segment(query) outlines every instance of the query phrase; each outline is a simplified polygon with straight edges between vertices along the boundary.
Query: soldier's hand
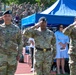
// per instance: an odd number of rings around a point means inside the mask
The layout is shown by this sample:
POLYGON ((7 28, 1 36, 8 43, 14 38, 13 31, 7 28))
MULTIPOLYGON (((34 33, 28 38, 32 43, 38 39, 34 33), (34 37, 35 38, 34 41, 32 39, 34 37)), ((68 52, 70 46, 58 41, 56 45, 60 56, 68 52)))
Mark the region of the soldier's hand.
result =
POLYGON ((38 29, 43 21, 41 21, 35 24, 36 29, 37 27, 38 29))

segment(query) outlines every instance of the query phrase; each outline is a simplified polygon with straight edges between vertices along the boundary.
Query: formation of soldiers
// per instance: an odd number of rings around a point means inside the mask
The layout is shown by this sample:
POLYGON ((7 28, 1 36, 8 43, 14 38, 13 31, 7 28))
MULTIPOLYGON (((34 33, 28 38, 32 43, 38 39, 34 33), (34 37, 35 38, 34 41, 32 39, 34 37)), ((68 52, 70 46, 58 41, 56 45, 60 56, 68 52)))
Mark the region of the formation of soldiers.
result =
POLYGON ((35 13, 39 13, 43 11, 44 9, 45 11, 45 7, 42 3, 39 7, 38 3, 32 4, 29 3, 31 2, 25 3, 27 2, 20 4, 21 5, 13 4, 11 6, 12 10, 13 22, 13 23, 17 23, 15 24, 19 25, 20 29, 21 27, 21 19, 30 15, 34 14, 35 13), (14 22, 16 21, 15 18, 18 17, 19 19, 18 23, 14 22))
POLYGON ((38 3, 34 4, 30 4, 30 2, 26 3, 26 2, 19 5, 15 4, 17 5, 13 4, 11 5, 12 9, 13 16, 14 18, 16 14, 18 14, 21 20, 23 17, 28 17, 26 16, 30 15, 34 13, 38 13, 44 10, 45 8, 45 7, 42 3, 39 7, 38 3))
MULTIPOLYGON (((0 75, 14 75, 14 74, 16 70, 17 64, 17 59, 18 61, 22 53, 22 46, 23 48, 22 41, 22 35, 20 29, 19 30, 18 26, 12 24, 11 22, 12 18, 11 11, 9 10, 10 11, 5 11, 3 14, 2 18, 4 21, 4 23, 0 25, 0 75)), ((33 36, 35 40, 35 46, 36 50, 35 55, 35 61, 36 59, 35 67, 37 74, 38 75, 51 75, 50 73, 50 69, 53 62, 53 58, 55 57, 56 53, 56 48, 55 50, 56 46, 55 48, 56 40, 54 34, 54 32, 50 31, 52 30, 47 29, 47 21, 45 17, 41 17, 39 20, 39 22, 35 25, 31 27, 24 30, 23 34, 24 36, 29 37, 33 36)), ((76 75, 76 63, 75 61, 76 55, 75 51, 76 53, 76 22, 74 22, 74 23, 65 28, 63 32, 70 37, 71 41, 70 39, 70 46, 68 54, 69 52, 69 61, 70 75, 76 75)))
MULTIPOLYGON (((28 3, 25 2, 19 5, 15 4, 11 4, 10 6, 12 9, 12 15, 13 19, 12 17, 13 23, 17 24, 17 26, 18 24, 21 29, 21 19, 30 15, 34 14, 35 13, 39 13, 43 11, 44 9, 45 11, 45 7, 42 3, 39 7, 38 3, 32 4, 31 5, 29 1, 28 3), (16 14, 19 19, 19 21, 20 22, 16 23, 15 20, 16 14)), ((2 21, 0 24, 3 23, 2 21)), ((1 11, 1 13, 2 13, 2 12, 1 11)))

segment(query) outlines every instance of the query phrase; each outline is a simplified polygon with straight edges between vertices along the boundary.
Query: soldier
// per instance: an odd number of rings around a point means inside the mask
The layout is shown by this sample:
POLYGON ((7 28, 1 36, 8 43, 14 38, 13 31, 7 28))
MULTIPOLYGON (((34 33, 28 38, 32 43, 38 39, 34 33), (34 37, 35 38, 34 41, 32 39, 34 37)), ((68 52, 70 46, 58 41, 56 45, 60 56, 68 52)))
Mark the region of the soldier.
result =
POLYGON ((46 28, 47 24, 46 18, 45 17, 41 17, 39 20, 39 21, 36 25, 31 27, 24 30, 23 34, 28 37, 32 37, 32 35, 35 41, 35 46, 36 50, 35 53, 35 57, 36 63, 35 64, 35 68, 37 75, 51 75, 50 70, 51 70, 51 66, 53 62, 53 58, 54 58, 56 54, 55 45, 55 38, 54 33, 50 30, 46 28))
POLYGON ((76 75, 76 22, 74 22, 74 23, 70 25, 63 30, 64 34, 68 35, 70 38, 70 44, 68 53, 69 55, 69 65, 70 71, 70 75, 76 75))
POLYGON ((21 57, 22 52, 22 45, 21 41, 22 43, 21 38, 21 32, 19 28, 11 23, 12 15, 11 17, 12 12, 9 10, 4 12, 2 17, 4 21, 4 23, 0 25, 0 75, 14 75, 15 71, 16 71, 17 63, 17 58, 18 60, 20 55, 21 57))

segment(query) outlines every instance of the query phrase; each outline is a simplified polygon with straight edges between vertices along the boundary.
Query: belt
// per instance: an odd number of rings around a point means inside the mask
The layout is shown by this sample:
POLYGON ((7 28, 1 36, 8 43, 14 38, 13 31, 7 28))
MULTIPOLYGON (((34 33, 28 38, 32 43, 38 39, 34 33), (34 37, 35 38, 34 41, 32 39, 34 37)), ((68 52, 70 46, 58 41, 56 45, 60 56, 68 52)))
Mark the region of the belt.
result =
POLYGON ((50 48, 40 48, 36 47, 36 49, 44 52, 49 51, 52 49, 50 48))

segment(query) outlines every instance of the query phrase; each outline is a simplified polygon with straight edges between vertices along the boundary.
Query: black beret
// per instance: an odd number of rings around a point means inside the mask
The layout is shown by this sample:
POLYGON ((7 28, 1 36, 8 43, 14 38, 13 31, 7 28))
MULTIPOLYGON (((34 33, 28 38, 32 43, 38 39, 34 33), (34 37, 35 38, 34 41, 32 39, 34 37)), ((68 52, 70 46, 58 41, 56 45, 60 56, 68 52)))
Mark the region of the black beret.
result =
POLYGON ((38 20, 41 21, 45 21, 46 23, 46 18, 45 17, 42 17, 38 20))
POLYGON ((12 14, 12 11, 10 10, 8 10, 4 12, 3 15, 8 14, 12 14))

